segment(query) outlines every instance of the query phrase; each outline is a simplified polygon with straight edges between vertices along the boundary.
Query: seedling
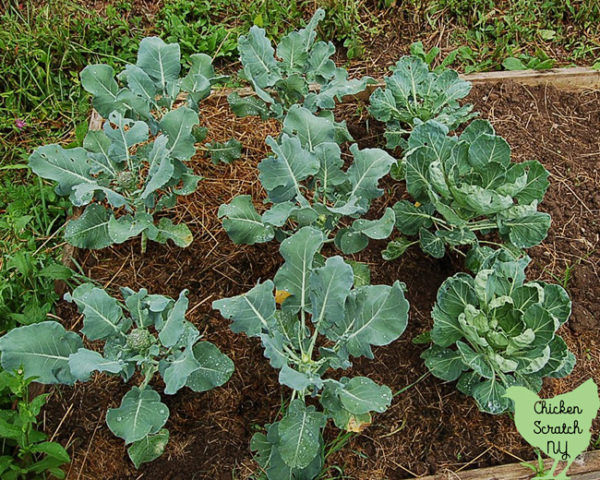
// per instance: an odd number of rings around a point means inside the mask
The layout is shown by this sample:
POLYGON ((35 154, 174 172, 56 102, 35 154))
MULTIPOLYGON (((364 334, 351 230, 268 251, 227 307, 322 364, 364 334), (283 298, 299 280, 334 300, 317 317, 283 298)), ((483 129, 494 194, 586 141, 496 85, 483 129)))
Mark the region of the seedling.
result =
MULTIPOLYGON (((228 100, 232 109, 237 116, 257 115, 264 119, 271 117, 282 120, 293 105, 300 105, 314 113, 318 112, 333 121, 333 110, 336 100, 348 95, 355 95, 365 90, 367 84, 374 81, 369 77, 348 80, 348 71, 341 67, 337 67, 331 58, 335 52, 335 47, 331 42, 315 41, 317 24, 325 17, 324 9, 318 9, 306 28, 294 31, 282 38, 275 50, 266 36, 264 29, 253 25, 248 34, 239 38, 238 48, 243 69, 242 74, 250 83, 257 97, 251 96, 242 97, 236 93, 229 94, 228 100), (319 85, 317 90, 312 90, 311 85, 319 85)), ((344 122, 335 124, 339 134, 349 136, 344 122)))
MULTIPOLYGON (((387 148, 392 149, 399 147, 406 148, 406 137, 415 126, 430 120, 434 120, 452 130, 478 114, 471 112, 473 105, 460 106, 458 101, 468 95, 472 85, 464 80, 460 79, 456 71, 448 69, 430 71, 425 60, 429 60, 429 54, 425 54, 421 46, 421 55, 424 59, 417 56, 404 56, 391 69, 392 75, 384 78, 386 87, 376 89, 370 97, 370 112, 374 118, 386 124, 387 148)), ((412 46, 415 53, 419 52, 417 43, 412 46)))

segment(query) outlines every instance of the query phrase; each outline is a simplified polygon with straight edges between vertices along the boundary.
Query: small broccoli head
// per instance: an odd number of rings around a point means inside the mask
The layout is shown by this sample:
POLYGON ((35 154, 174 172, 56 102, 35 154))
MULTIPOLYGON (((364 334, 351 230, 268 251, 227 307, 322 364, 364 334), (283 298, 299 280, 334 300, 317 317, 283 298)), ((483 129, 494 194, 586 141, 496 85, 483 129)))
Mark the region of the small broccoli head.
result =
POLYGON ((136 179, 133 173, 129 171, 122 171, 118 173, 116 179, 116 183, 119 189, 128 190, 135 190, 137 186, 136 183, 136 179))
POLYGON ((142 328, 134 328, 127 336, 127 347, 132 350, 141 351, 145 350, 151 347, 156 341, 155 337, 146 329, 142 328))

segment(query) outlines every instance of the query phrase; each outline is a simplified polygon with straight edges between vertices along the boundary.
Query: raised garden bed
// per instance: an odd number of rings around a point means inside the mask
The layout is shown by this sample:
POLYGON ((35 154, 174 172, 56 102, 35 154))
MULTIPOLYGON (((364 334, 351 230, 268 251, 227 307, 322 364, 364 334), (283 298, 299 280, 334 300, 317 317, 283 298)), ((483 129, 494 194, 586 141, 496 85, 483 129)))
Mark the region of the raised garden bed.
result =
MULTIPOLYGON (((74 253, 88 275, 107 287, 130 286, 176 297, 181 288, 190 288, 189 320, 236 363, 236 370, 230 381, 221 388, 199 395, 186 391, 163 399, 171 411, 169 426, 172 435, 164 456, 136 471, 129 462, 124 444, 113 436, 103 422, 106 409, 117 405, 126 388, 119 380, 99 375, 90 383, 55 388, 46 410, 46 427, 73 455, 68 478, 95 479, 100 478, 133 479, 246 478, 256 470, 248 447, 256 427, 276 419, 281 392, 276 373, 265 361, 258 341, 232 334, 227 321, 210 308, 213 300, 246 292, 259 279, 271 278, 281 263, 276 242, 252 246, 234 245, 222 229, 217 213, 219 205, 242 193, 262 198, 255 165, 268 154, 264 138, 278 133, 278 122, 234 117, 224 98, 209 101, 203 110, 202 123, 210 129, 210 139, 224 141, 233 136, 244 144, 243 159, 231 165, 216 165, 199 155, 190 162, 196 173, 205 176, 197 192, 180 202, 175 215, 193 229, 195 240, 187 249, 149 244, 147 254, 139 255, 139 240, 100 251, 83 251, 74 253)), ((568 391, 589 377, 600 380, 600 329, 593 313, 600 299, 598 254, 600 205, 598 163, 600 156, 600 92, 567 93, 549 86, 526 87, 513 83, 475 85, 468 99, 511 145, 516 161, 538 159, 550 172, 550 186, 541 209, 552 214, 552 225, 547 240, 528 251, 532 259, 527 278, 565 283, 573 302, 573 316, 560 333, 579 361, 570 377, 545 382, 541 396, 568 391)), ((395 479, 505 464, 531 457, 531 448, 519 437, 509 416, 493 416, 479 412, 472 399, 457 392, 454 387, 428 375, 410 389, 396 397, 388 412, 374 416, 374 424, 353 439, 345 449, 328 460, 328 465, 338 465, 346 475, 361 479, 395 479)), ((413 337, 431 327, 430 313, 437 290, 444 279, 463 269, 462 258, 449 255, 438 262, 414 248, 392 263, 380 259, 385 242, 375 242, 353 258, 370 264, 373 283, 406 282, 411 309, 407 331, 397 342, 377 349, 375 361, 355 361, 352 372, 389 385, 394 392, 418 380, 427 370, 419 357, 424 347, 410 343, 413 337)), ((371 120, 368 125, 353 105, 340 105, 336 113, 347 122, 360 147, 383 146, 382 127, 371 120)), ((372 215, 379 219, 385 207, 406 196, 403 184, 387 180, 386 195, 375 202, 372 215)), ((70 304, 62 303, 57 312, 68 328, 81 321, 70 304)), ((593 439, 597 438, 600 423, 594 422, 593 439)))

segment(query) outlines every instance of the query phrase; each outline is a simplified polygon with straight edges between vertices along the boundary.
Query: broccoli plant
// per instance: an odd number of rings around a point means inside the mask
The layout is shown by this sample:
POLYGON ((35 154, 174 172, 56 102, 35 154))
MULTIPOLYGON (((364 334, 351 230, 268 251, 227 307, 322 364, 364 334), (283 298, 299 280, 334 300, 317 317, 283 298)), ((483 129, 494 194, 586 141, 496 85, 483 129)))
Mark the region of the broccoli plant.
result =
POLYGON ((371 422, 371 412, 384 412, 390 404, 393 395, 387 386, 377 384, 366 377, 330 379, 327 374, 332 370, 349 368, 351 356, 373 358, 372 346, 386 345, 397 339, 405 330, 409 305, 404 296, 404 285, 397 281, 392 285, 365 285, 353 288, 354 276, 352 267, 339 256, 324 259, 319 252, 326 239, 321 231, 311 227, 305 227, 281 243, 280 251, 285 261, 273 279, 258 284, 245 294, 216 301, 212 304, 224 317, 233 321, 231 328, 233 332, 260 338, 270 365, 279 370, 279 382, 292 390, 290 400, 281 420, 266 426, 267 434, 257 433, 252 440, 252 449, 257 452, 257 459, 269 479, 294 478, 313 479, 320 473, 323 461, 321 453, 323 446, 322 432, 328 419, 332 419, 338 428, 348 431, 359 431, 371 422))
MULTIPOLYGON (((347 95, 354 95, 365 90, 367 84, 374 81, 369 77, 348 80, 348 72, 343 68, 337 67, 331 58, 335 52, 335 47, 331 42, 315 41, 317 24, 325 17, 324 9, 318 9, 306 28, 292 32, 282 38, 275 51, 266 37, 264 29, 254 26, 250 30, 247 36, 241 36, 237 44, 243 69, 243 75, 250 83, 258 98, 251 96, 242 97, 237 93, 230 94, 228 100, 234 113, 239 116, 258 115, 263 119, 271 117, 281 119, 293 105, 300 104, 314 113, 318 111, 323 115, 333 120, 332 110, 335 106, 335 99, 340 99, 347 95), (317 85, 319 90, 313 90, 310 85, 317 85)), ((344 123, 336 124, 339 134, 349 136, 344 123)))
POLYGON ((165 394, 174 394, 185 386, 196 392, 203 392, 224 384, 233 372, 233 362, 209 341, 199 341, 201 337, 196 327, 184 318, 189 303, 184 289, 176 301, 165 296, 148 294, 145 289, 135 292, 127 288, 121 289, 126 303, 122 305, 103 290, 91 284, 83 284, 65 296, 67 301, 75 302, 83 316, 82 334, 90 341, 98 341, 104 344, 102 353, 84 348, 81 336, 74 332, 68 331, 58 322, 48 321, 15 329, 0 338, 1 365, 6 370, 22 368, 27 376, 34 376, 39 383, 73 385, 77 381, 88 381, 93 372, 104 372, 121 377, 125 382, 129 382, 137 371, 143 380, 124 395, 118 408, 110 408, 105 418, 110 430, 129 445, 128 453, 135 466, 154 460, 162 454, 169 438, 168 430, 163 428, 169 416, 169 409, 161 400, 160 394, 148 385, 157 373, 163 378, 165 394))
MULTIPOLYGON (((29 158, 31 170, 41 177, 58 182, 56 193, 68 197, 74 206, 86 207, 80 217, 70 221, 65 231, 65 240, 78 247, 99 249, 142 234, 142 251, 148 239, 164 244, 170 239, 180 247, 188 246, 192 240, 191 232, 185 224, 174 225, 170 218, 163 217, 156 223, 153 215, 174 206, 178 195, 187 195, 194 192, 200 178, 184 163, 194 155, 196 138, 194 134, 203 132, 195 128, 198 123, 198 102, 209 95, 211 86, 221 78, 215 76, 210 57, 200 54, 191 56, 191 66, 186 76, 180 77, 181 68, 179 44, 165 44, 160 38, 150 37, 141 41, 136 65, 129 65, 115 78, 113 68, 107 65, 90 65, 81 72, 81 81, 84 88, 93 95, 93 106, 106 120, 103 131, 89 131, 80 147, 67 149, 55 144, 38 147, 29 158), (187 104, 173 109, 179 91, 187 94, 187 104)), ((209 149, 221 154, 222 145, 210 144, 209 149)))
POLYGON ((432 313, 434 324, 430 334, 433 345, 421 355, 433 375, 445 381, 457 381, 457 389, 467 395, 472 395, 481 411, 496 414, 512 409, 511 401, 503 396, 507 387, 515 385, 524 386, 536 392, 541 389, 543 376, 559 378, 570 373, 575 363, 575 356, 569 351, 565 342, 555 331, 568 320, 571 310, 571 301, 562 286, 537 281, 525 283, 525 269, 530 261, 529 257, 517 257, 504 248, 494 251, 485 246, 470 253, 467 264, 476 272, 475 278, 462 272, 446 280, 439 289, 432 313))
POLYGON ((418 240, 411 241, 404 237, 391 241, 384 253, 384 259, 395 259, 410 246, 418 243, 425 252, 436 258, 444 257, 447 245, 453 249, 460 245, 475 245, 480 241, 474 232, 488 233, 496 230, 503 240, 516 248, 528 248, 538 244, 546 237, 551 221, 549 214, 537 211, 538 203, 542 200, 548 186, 548 173, 538 161, 512 163, 509 144, 496 134, 489 121, 475 120, 468 125, 460 136, 448 136, 448 127, 431 120, 415 127, 408 140, 408 149, 402 163, 408 192, 416 203, 403 200, 393 205, 397 228, 403 235, 418 236, 418 240))
POLYGON ((381 149, 359 149, 356 144, 349 146, 353 159, 348 168, 343 170, 344 163, 341 150, 335 140, 335 127, 329 119, 316 116, 304 107, 292 106, 283 123, 283 131, 278 140, 268 137, 266 141, 274 153, 259 164, 259 179, 266 192, 272 207, 260 216, 254 208, 251 197, 247 195, 235 197, 232 202, 221 206, 217 215, 224 218, 223 224, 231 239, 236 243, 251 244, 265 242, 275 238, 281 241, 302 226, 313 226, 322 230, 329 241, 333 241, 345 253, 355 253, 366 247, 369 238, 380 239, 387 238, 393 230, 395 218, 393 210, 389 207, 380 219, 370 220, 358 218, 367 212, 373 199, 382 195, 383 191, 378 186, 379 179, 387 174, 395 161, 391 156, 381 149))
POLYGON ((369 111, 374 118, 387 124, 385 134, 388 148, 406 147, 405 137, 416 125, 429 120, 435 120, 452 130, 478 114, 471 112, 473 105, 460 106, 458 100, 467 96, 471 88, 471 83, 460 79, 456 71, 447 69, 430 71, 427 62, 416 56, 404 56, 391 69, 392 75, 384 78, 386 88, 378 88, 371 94, 369 111))

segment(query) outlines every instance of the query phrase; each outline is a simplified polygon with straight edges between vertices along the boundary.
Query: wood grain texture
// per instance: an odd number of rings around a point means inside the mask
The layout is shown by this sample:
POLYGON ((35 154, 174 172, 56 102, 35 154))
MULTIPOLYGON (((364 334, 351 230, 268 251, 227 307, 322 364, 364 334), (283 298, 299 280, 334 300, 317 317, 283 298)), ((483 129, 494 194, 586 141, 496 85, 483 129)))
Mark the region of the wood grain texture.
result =
MULTIPOLYGON (((421 480, 529 480, 534 477, 533 471, 516 463, 492 467, 456 472, 449 471, 430 476, 418 477, 421 480)), ((600 451, 589 451, 581 455, 572 465, 568 473, 569 473, 571 480, 600 480, 600 451)), ((553 462, 552 458, 544 461, 545 467, 549 469, 553 462)), ((532 465, 537 462, 531 461, 532 465)))

